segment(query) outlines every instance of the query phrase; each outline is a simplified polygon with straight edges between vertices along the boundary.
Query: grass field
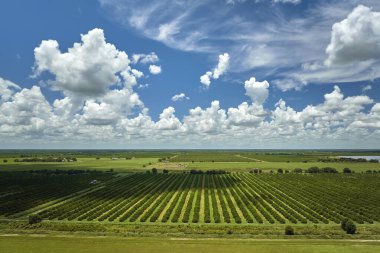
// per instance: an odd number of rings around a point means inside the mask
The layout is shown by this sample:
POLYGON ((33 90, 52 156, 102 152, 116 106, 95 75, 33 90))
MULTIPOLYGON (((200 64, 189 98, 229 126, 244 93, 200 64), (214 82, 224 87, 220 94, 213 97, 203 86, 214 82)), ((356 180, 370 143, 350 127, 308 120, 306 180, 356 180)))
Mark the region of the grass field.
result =
POLYGON ((68 237, 14 236, 0 236, 0 252, 5 253, 49 253, 53 252, 58 253, 64 253, 68 252, 77 253, 97 253, 110 252, 115 253, 122 252, 141 253, 168 252, 172 253, 203 252, 216 252, 220 253, 239 252, 274 253, 278 252, 285 253, 339 253, 343 252, 348 253, 376 253, 380 251, 380 242, 376 241, 369 242, 341 240, 342 241, 332 240, 249 240, 223 239, 185 239, 175 238, 171 239, 153 238, 130 238, 90 237, 68 237))
POLYGON ((379 151, 355 151, 328 151, 286 151, 267 152, 247 151, 178 151, 113 151, 66 151, 38 151, 21 151, 14 153, 10 153, 4 151, 0 153, 0 171, 16 171, 50 169, 58 169, 62 170, 73 169, 108 170, 112 169, 117 172, 134 172, 143 171, 154 168, 161 170, 166 169, 180 171, 184 171, 194 169, 201 170, 220 169, 238 172, 249 171, 254 168, 258 168, 268 172, 272 170, 283 169, 291 170, 297 168, 307 169, 314 166, 321 167, 331 167, 341 171, 345 168, 349 168, 358 172, 364 172, 368 170, 375 170, 380 171, 380 163, 360 162, 321 162, 318 160, 343 155, 378 155, 379 151), (25 157, 47 157, 72 156, 77 157, 78 162, 14 162, 15 159, 19 159, 25 157))

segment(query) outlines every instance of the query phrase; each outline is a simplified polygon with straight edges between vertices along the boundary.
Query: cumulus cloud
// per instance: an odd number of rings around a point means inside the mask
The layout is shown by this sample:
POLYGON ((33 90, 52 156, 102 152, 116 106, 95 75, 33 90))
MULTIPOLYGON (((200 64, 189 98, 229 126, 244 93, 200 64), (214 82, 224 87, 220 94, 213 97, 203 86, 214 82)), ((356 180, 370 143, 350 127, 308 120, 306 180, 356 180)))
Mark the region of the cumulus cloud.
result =
POLYGON ((174 112, 175 114, 175 109, 172 107, 167 107, 169 108, 165 108, 159 117, 159 121, 156 124, 156 128, 160 130, 175 130, 180 128, 182 124, 181 123, 178 118, 175 117, 174 112))
POLYGON ((207 87, 209 87, 211 83, 210 77, 212 77, 212 72, 209 71, 207 72, 203 75, 200 78, 200 82, 207 87))
POLYGON ((213 79, 217 79, 227 71, 229 66, 229 62, 230 58, 228 53, 223 53, 225 54, 219 55, 219 60, 217 65, 214 69, 213 71, 208 71, 203 75, 200 78, 200 82, 208 88, 211 83, 211 78, 213 79))
POLYGON ((14 93, 16 91, 22 89, 18 85, 8 80, 4 79, 0 77, 0 101, 7 101, 14 93))
POLYGON ((186 93, 182 93, 174 95, 171 99, 173 102, 187 100, 191 99, 189 97, 184 94, 186 93))
POLYGON ((221 109, 219 101, 215 100, 216 101, 212 101, 210 108, 202 109, 200 106, 190 110, 188 115, 184 117, 184 127, 186 131, 190 133, 209 134, 215 134, 222 131, 225 128, 226 114, 225 110, 221 109))
MULTIPOLYGON (((324 101, 316 105, 309 105, 298 111, 286 104, 285 100, 278 101, 273 110, 264 109, 263 104, 243 102, 238 107, 222 108, 218 100, 213 101, 210 106, 205 108, 197 107, 189 110, 182 120, 177 118, 173 107, 165 108, 159 116, 159 120, 155 121, 149 116, 149 110, 143 106, 137 95, 130 94, 130 89, 114 90, 109 92, 103 97, 99 99, 87 99, 79 111, 72 109, 74 103, 70 97, 55 100, 52 105, 46 100, 39 87, 35 86, 29 89, 18 90, 6 101, 0 101, 0 127, 1 145, 13 143, 17 140, 32 140, 34 144, 40 140, 59 143, 72 142, 88 143, 92 142, 100 144, 128 141, 128 145, 147 145, 155 143, 160 147, 167 145, 178 145, 178 140, 183 145, 201 145, 208 147, 219 144, 225 147, 226 143, 231 147, 284 147, 316 147, 343 147, 349 144, 352 147, 375 147, 380 139, 380 104, 375 104, 373 99, 364 95, 346 97, 338 86, 324 96, 324 101), (137 115, 133 113, 133 105, 142 108, 137 115), (9 139, 13 136, 18 136, 18 139, 9 139), (371 110, 365 112, 369 105, 371 110)), ((247 85, 262 91, 268 86, 265 82, 260 83, 251 78, 247 81, 247 85)), ((266 96, 256 92, 261 100, 254 97, 253 101, 263 101, 266 96)))
POLYGON ((227 125, 238 126, 255 126, 260 125, 263 121, 265 116, 269 115, 268 114, 261 105, 254 103, 250 105, 246 102, 241 103, 237 108, 229 108, 227 113, 228 119, 227 123, 229 124, 227 125))
POLYGON ((160 74, 162 70, 161 67, 162 66, 154 65, 150 65, 149 68, 150 73, 154 75, 160 74))
POLYGON ((129 66, 130 62, 126 53, 122 51, 117 50, 115 46, 106 42, 103 30, 96 28, 81 36, 81 43, 76 43, 64 53, 60 51, 58 42, 55 40, 45 40, 34 50, 35 58, 35 63, 34 72, 36 77, 45 71, 52 73, 56 78, 50 82, 55 89, 64 91, 67 94, 72 94, 78 96, 96 96, 105 94, 109 86, 121 83, 123 78, 129 86, 136 84, 136 78, 141 77, 141 72, 133 71, 129 66))
POLYGON ((132 63, 135 64, 139 63, 144 64, 154 63, 159 61, 159 58, 155 52, 151 52, 150 54, 133 54, 132 57, 132 63))
POLYGON ((249 79, 250 80, 245 81, 244 86, 244 87, 246 91, 246 95, 250 97, 252 102, 257 104, 259 105, 263 104, 268 97, 269 93, 268 88, 269 88, 269 84, 266 80, 261 82, 257 81, 254 76, 249 79))
POLYGON ((334 24, 332 28, 331 39, 330 43, 325 50, 328 55, 326 62, 327 66, 336 65, 343 65, 355 62, 380 58, 380 12, 374 12, 371 8, 361 5, 359 5, 348 15, 346 19, 334 24))

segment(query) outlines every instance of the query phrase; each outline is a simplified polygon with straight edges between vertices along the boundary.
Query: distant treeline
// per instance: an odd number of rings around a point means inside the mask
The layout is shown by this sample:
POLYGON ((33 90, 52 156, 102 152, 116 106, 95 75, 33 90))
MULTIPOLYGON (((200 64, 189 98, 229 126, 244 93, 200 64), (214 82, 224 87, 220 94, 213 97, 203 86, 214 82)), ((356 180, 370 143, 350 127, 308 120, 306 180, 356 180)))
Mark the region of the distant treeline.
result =
POLYGON ((32 157, 30 158, 14 159, 14 162, 76 162, 77 160, 77 158, 73 157, 48 157, 40 158, 36 157, 32 157))
MULTIPOLYGON (((330 167, 329 167, 320 168, 315 166, 307 169, 296 168, 292 170, 284 170, 280 168, 276 170, 278 174, 289 173, 293 173, 297 174, 306 173, 314 174, 321 173, 325 173, 329 174, 334 173, 339 173, 339 171, 334 168, 330 167)), ((355 173, 354 171, 349 168, 344 168, 343 171, 343 173, 347 174, 348 173, 355 173)), ((253 169, 249 172, 252 173, 257 174, 262 173, 262 170, 260 169, 253 169)), ((364 173, 380 173, 380 169, 379 171, 373 170, 368 170, 364 173)), ((271 169, 270 173, 274 173, 276 171, 272 170, 271 169)))
POLYGON ((379 161, 375 159, 368 160, 363 158, 355 158, 342 157, 338 158, 323 158, 319 159, 319 162, 366 162, 375 163, 379 163, 379 161))

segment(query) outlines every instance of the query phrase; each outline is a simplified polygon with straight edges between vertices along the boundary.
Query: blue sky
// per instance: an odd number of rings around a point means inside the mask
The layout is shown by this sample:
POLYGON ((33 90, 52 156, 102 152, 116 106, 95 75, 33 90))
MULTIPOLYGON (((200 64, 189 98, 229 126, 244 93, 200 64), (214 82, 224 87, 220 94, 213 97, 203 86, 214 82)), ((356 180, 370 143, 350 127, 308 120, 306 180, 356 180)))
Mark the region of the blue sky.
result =
POLYGON ((375 0, 314 1, 296 0, 264 0, 146 1, 114 0, 84 1, 13 1, 0 2, 0 109, 0 148, 51 148, 330 148, 379 148, 380 130, 380 3, 375 0))

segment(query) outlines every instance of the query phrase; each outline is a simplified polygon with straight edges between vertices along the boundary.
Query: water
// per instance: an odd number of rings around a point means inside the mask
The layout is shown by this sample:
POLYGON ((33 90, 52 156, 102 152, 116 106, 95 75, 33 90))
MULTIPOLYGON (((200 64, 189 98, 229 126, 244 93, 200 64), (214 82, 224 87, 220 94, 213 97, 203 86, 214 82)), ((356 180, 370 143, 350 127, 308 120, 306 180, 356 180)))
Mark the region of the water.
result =
POLYGON ((380 156, 340 156, 338 157, 346 158, 361 159, 359 158, 366 159, 367 161, 370 160, 376 160, 380 161, 380 156))

